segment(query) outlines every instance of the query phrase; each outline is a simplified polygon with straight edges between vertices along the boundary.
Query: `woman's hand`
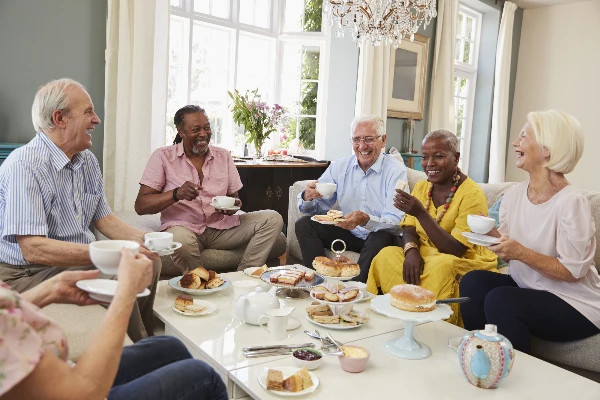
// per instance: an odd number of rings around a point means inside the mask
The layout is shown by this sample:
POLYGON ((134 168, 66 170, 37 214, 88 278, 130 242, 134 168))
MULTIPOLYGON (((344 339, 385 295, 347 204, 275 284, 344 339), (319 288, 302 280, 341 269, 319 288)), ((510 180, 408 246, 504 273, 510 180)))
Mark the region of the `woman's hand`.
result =
POLYGON ((23 298, 41 308, 54 303, 74 304, 81 306, 98 304, 98 302, 90 298, 87 292, 80 289, 75 285, 77 281, 97 278, 100 272, 97 270, 89 271, 65 271, 41 283, 35 287, 23 293, 23 298))
POLYGON ((488 247, 493 252, 500 258, 506 261, 515 260, 522 260, 525 255, 528 249, 519 243, 519 242, 504 236, 499 237, 500 243, 496 245, 488 247))
POLYGON ((369 215, 359 210, 356 210, 344 216, 345 222, 337 222, 336 226, 349 230, 354 230, 357 226, 361 226, 367 224, 370 219, 369 215))
POLYGON ((422 203, 415 197, 399 189, 396 189, 396 194, 394 197, 394 206, 398 209, 404 212, 409 215, 416 217, 421 214, 426 212, 426 211, 422 203))
POLYGON ((409 249, 405 255, 405 260, 403 266, 403 279, 405 283, 409 284, 420 285, 420 276, 424 270, 424 261, 420 254, 419 249, 413 248, 415 249, 409 249))
POLYGON ((142 291, 151 284, 153 272, 152 267, 152 262, 144 255, 140 253, 135 255, 133 253, 130 249, 124 248, 121 251, 121 259, 118 271, 118 283, 117 292, 125 291, 127 293, 136 295, 142 291))

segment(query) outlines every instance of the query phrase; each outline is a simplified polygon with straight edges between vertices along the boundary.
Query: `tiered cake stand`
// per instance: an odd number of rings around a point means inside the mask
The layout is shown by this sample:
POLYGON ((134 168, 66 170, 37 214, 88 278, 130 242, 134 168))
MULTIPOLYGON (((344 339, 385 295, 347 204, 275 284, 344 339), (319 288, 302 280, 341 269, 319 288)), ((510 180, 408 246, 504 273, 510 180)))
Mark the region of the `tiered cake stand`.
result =
POLYGON ((327 280, 322 276, 316 273, 312 281, 308 282, 303 279, 295 286, 270 282, 270 278, 273 274, 280 273, 285 270, 300 269, 295 266, 290 266, 285 268, 278 268, 266 271, 260 277, 260 279, 269 284, 278 288, 276 292, 277 297, 285 299, 304 299, 309 297, 309 290, 318 285, 323 283, 327 280))

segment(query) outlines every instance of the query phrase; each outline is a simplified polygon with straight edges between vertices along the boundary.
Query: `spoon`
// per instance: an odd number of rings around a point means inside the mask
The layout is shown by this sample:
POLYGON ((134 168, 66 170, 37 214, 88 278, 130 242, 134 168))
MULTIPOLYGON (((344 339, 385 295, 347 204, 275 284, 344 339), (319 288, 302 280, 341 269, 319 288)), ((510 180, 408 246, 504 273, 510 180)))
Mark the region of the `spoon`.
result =
POLYGON ((340 344, 334 339, 332 337, 329 333, 327 333, 327 337, 331 340, 331 342, 335 344, 335 345, 339 350, 339 351, 343 353, 343 350, 340 344))

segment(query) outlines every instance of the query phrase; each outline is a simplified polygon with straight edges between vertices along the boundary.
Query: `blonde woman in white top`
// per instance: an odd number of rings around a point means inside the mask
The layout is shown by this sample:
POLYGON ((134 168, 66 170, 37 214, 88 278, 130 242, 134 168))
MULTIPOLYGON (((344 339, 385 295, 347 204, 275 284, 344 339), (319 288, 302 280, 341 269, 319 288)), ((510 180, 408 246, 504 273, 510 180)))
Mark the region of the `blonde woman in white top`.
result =
POLYGON ((511 341, 516 349, 529 353, 531 345, 531 335, 552 341, 560 342, 578 340, 600 333, 600 278, 593 262, 596 250, 595 226, 586 197, 567 181, 565 175, 573 170, 582 155, 584 142, 579 122, 571 115, 553 110, 529 113, 526 123, 513 145, 517 154, 516 166, 529 173, 529 180, 511 187, 504 196, 500 210, 500 228, 487 233, 500 238, 500 244, 489 248, 509 264, 509 276, 486 271, 474 271, 465 275, 460 284, 460 295, 471 297, 472 301, 461 305, 465 328, 471 330, 483 328, 486 323, 496 324, 499 331, 511 341))

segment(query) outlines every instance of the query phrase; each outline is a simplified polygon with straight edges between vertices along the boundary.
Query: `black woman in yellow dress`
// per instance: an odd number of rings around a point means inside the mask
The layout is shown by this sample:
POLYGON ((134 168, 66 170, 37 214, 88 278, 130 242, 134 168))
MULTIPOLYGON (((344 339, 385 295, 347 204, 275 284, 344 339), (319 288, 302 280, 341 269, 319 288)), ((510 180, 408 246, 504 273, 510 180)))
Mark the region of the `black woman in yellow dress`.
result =
MULTIPOLYGON (((419 285, 433 291, 439 300, 459 296, 459 279, 471 270, 481 270, 497 271, 497 256, 487 248, 469 243, 461 232, 470 232, 466 219, 469 214, 484 215, 488 213, 487 200, 480 186, 457 168, 460 155, 457 137, 449 131, 438 130, 430 133, 424 138, 422 145, 422 165, 428 179, 418 182, 412 191, 412 195, 398 190, 394 200, 394 206, 406 213, 401 225, 403 229, 402 247, 394 246, 383 248, 372 262, 366 288, 372 293, 388 293, 393 286, 406 283, 419 285)), ((454 313, 448 322, 462 326, 458 305, 452 305, 454 313)))

